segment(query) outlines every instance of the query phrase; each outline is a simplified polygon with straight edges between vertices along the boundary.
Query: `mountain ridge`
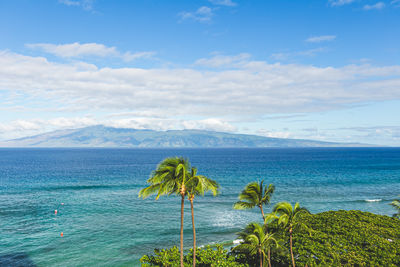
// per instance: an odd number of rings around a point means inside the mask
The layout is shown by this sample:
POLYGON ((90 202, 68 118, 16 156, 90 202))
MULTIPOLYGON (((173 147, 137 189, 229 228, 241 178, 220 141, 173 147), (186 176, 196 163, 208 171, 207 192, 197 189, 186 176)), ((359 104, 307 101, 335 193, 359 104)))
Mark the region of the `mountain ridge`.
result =
POLYGON ((175 130, 159 131, 144 129, 118 128, 97 125, 83 128, 60 130, 0 142, 0 147, 88 147, 141 148, 210 148, 215 147, 219 148, 262 147, 368 147, 372 145, 357 143, 344 143, 320 141, 303 139, 294 139, 267 137, 255 135, 243 134, 237 134, 222 132, 195 129, 175 130))

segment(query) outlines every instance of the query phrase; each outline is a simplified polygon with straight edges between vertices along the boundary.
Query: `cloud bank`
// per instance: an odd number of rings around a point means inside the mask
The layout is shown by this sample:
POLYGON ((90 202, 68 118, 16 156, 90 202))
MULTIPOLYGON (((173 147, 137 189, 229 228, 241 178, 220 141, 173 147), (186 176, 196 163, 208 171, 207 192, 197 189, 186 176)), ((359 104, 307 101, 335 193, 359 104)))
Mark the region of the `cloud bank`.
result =
POLYGON ((193 12, 185 11, 181 12, 177 15, 181 18, 181 21, 188 20, 193 20, 198 22, 205 23, 210 22, 212 18, 214 15, 213 11, 210 7, 204 6, 200 7, 195 11, 193 12))
POLYGON ((322 36, 317 36, 311 37, 307 39, 306 38, 306 42, 315 43, 325 42, 328 41, 332 41, 336 39, 336 36, 334 35, 324 35, 322 36))
POLYGON ((219 66, 216 71, 191 68, 99 68, 95 65, 83 62, 63 63, 52 62, 43 57, 34 57, 3 51, 0 55, 0 92, 10 97, 11 101, 28 98, 39 103, 46 103, 50 101, 60 108, 72 111, 84 110, 147 111, 168 116, 183 116, 226 117, 255 116, 278 113, 312 112, 342 108, 361 103, 400 99, 400 66, 349 65, 337 68, 295 64, 270 64, 266 62, 251 60, 247 54, 230 57, 217 56, 198 60, 198 64, 219 66))
POLYGON ((93 6, 94 0, 59 0, 59 3, 63 4, 67 6, 71 6, 80 7, 84 9, 84 10, 88 10, 88 11, 93 9, 93 6))
POLYGON ((52 44, 46 43, 28 44, 25 46, 31 49, 38 50, 63 58, 72 58, 95 57, 100 57, 104 58, 109 57, 114 57, 123 59, 125 61, 132 61, 141 58, 148 58, 152 57, 156 53, 147 51, 134 53, 128 52, 123 53, 119 51, 114 47, 108 47, 102 44, 92 43, 87 43, 81 44, 77 42, 69 44, 52 44))
POLYGON ((227 6, 232 7, 237 6, 237 3, 236 3, 231 0, 210 0, 208 1, 215 5, 227 6))
POLYGON ((329 0, 330 5, 333 6, 341 6, 353 3, 354 2, 356 1, 354 0, 329 0))
POLYGON ((386 6, 385 3, 381 2, 377 2, 377 3, 370 5, 366 4, 368 5, 364 5, 363 9, 366 10, 378 10, 382 9, 386 6))

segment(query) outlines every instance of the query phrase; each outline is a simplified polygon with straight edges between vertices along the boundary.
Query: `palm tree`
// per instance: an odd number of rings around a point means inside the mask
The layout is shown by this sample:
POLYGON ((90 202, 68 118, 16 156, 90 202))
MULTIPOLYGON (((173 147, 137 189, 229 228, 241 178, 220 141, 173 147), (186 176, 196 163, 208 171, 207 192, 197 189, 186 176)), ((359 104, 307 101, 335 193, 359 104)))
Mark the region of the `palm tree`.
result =
POLYGON ((197 266, 196 265, 196 235, 194 219, 194 215, 193 202, 196 195, 200 195, 203 196, 207 191, 211 191, 215 197, 218 193, 219 184, 215 181, 205 176, 197 174, 197 169, 192 167, 191 171, 190 176, 187 183, 187 192, 191 207, 192 226, 193 230, 193 267, 197 266))
POLYGON ((397 213, 393 214, 393 217, 398 218, 400 219, 400 199, 394 199, 396 200, 392 200, 394 201, 389 204, 392 205, 397 211, 397 213))
MULTIPOLYGON (((265 217, 263 209, 263 205, 269 204, 273 193, 275 189, 273 184, 264 187, 263 184, 264 181, 259 182, 261 183, 253 182, 247 184, 243 191, 239 195, 239 201, 234 204, 234 209, 251 209, 257 206, 259 207, 264 221, 265 217)), ((268 256, 270 259, 270 250, 268 256)))
MULTIPOLYGON (((266 251, 270 251, 272 245, 279 246, 275 238, 274 239, 274 235, 268 232, 265 224, 261 225, 257 223, 250 223, 245 229, 244 231, 239 233, 239 237, 243 240, 241 244, 233 248, 234 251, 244 251, 250 254, 250 255, 254 255, 258 254, 259 257, 260 267, 262 267, 265 260, 266 251)), ((271 267, 271 261, 268 255, 268 263, 269 267, 271 267)))
POLYGON ((289 203, 287 202, 280 202, 274 207, 273 212, 266 217, 266 222, 278 219, 278 225, 280 225, 289 232, 290 251, 291 255, 292 262, 292 266, 295 267, 295 264, 293 252, 293 245, 292 238, 293 230, 297 228, 303 228, 310 232, 310 230, 300 219, 300 215, 305 213, 309 214, 309 211, 305 208, 300 207, 299 203, 296 203, 294 207, 289 203))
POLYGON ((257 206, 260 208, 263 219, 265 221, 265 217, 263 209, 263 205, 269 204, 272 195, 275 189, 274 185, 270 184, 267 188, 263 186, 263 181, 259 182, 261 183, 253 182, 247 184, 243 191, 239 195, 239 201, 234 204, 234 209, 251 209, 257 206))
POLYGON ((146 198, 153 194, 157 194, 156 200, 163 195, 170 195, 175 194, 181 196, 181 217, 180 240, 180 261, 181 267, 183 267, 183 232, 184 210, 184 203, 185 197, 187 193, 186 187, 187 179, 190 175, 189 171, 190 169, 190 164, 188 160, 181 157, 172 157, 164 159, 157 167, 156 170, 152 172, 151 176, 146 182, 151 185, 139 191, 139 197, 146 198))

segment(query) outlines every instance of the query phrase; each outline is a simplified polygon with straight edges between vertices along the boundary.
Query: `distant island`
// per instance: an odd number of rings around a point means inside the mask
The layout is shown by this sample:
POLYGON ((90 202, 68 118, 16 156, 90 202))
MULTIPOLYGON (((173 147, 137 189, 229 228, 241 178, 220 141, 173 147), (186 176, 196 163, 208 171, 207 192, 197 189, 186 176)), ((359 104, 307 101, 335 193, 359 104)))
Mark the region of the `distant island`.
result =
POLYGON ((239 134, 200 130, 173 130, 165 131, 143 130, 124 128, 116 128, 99 125, 76 129, 59 130, 42 134, 4 141, 0 142, 0 147, 82 147, 137 148, 242 148, 307 147, 370 147, 371 145, 356 143, 347 143, 327 142, 311 140, 276 138, 259 136, 255 135, 239 134))

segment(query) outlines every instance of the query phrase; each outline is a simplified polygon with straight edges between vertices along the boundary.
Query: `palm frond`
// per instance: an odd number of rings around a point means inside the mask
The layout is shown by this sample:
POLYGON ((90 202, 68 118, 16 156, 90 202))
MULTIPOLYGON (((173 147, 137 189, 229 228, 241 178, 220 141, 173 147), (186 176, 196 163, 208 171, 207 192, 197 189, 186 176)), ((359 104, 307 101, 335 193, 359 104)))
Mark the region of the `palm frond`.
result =
POLYGON ((255 191, 247 190, 243 190, 239 195, 239 200, 244 201, 246 201, 254 204, 255 207, 258 203, 258 197, 256 192, 255 191))
POLYGON ((255 206, 251 203, 242 201, 239 201, 235 203, 233 207, 235 209, 242 210, 247 209, 251 209, 255 206))
POLYGON ((290 222, 290 215, 286 214, 281 214, 279 217, 278 221, 278 225, 283 225, 281 226, 286 227, 290 222))
POLYGON ((175 157, 170 157, 172 158, 167 158, 158 164, 156 169, 151 173, 151 177, 146 182, 150 185, 148 187, 143 189, 139 192, 139 196, 145 198, 152 194, 156 194, 156 200, 163 195, 179 194, 181 188, 185 182, 185 178, 189 170, 190 165, 189 161, 183 158, 175 157))
POLYGON ((273 194, 275 190, 275 186, 272 184, 271 184, 267 187, 265 187, 262 199, 262 204, 268 204, 270 202, 272 195, 273 194))
POLYGON ((264 224, 265 223, 266 225, 274 221, 279 219, 279 218, 276 213, 273 212, 268 214, 265 216, 264 224))
POLYGON ((192 169, 188 177, 186 185, 188 191, 190 195, 203 195, 207 192, 211 191, 214 196, 215 196, 219 193, 218 188, 219 190, 219 184, 215 181, 203 175, 197 175, 197 169, 193 168, 192 169))
POLYGON ((159 190, 160 186, 160 184, 154 184, 149 186, 145 188, 144 188, 139 191, 139 197, 144 199, 148 197, 153 194, 154 194, 159 190))
POLYGON ((400 219, 400 199, 396 199, 394 200, 389 204, 392 206, 397 210, 397 213, 393 214, 393 217, 398 218, 400 219))
POLYGON ((238 252, 246 252, 250 254, 251 255, 255 255, 257 253, 257 249, 252 245, 250 244, 244 243, 242 244, 241 244, 233 248, 232 250, 238 252))
POLYGON ((291 214, 293 213, 293 209, 291 204, 287 202, 281 202, 277 204, 276 204, 274 208, 273 207, 273 212, 277 213, 278 215, 283 214, 291 214))

